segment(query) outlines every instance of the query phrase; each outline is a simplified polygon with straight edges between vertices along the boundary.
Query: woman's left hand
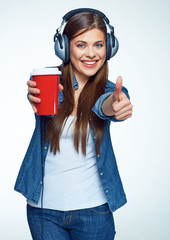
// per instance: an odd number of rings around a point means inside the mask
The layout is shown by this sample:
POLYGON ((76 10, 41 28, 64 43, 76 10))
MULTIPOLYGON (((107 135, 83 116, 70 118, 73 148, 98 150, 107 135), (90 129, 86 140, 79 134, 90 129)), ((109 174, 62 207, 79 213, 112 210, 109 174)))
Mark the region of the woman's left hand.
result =
POLYGON ((127 97, 125 93, 123 93, 121 89, 122 89, 122 77, 119 76, 117 79, 116 83, 115 90, 113 93, 112 97, 113 101, 112 107, 114 114, 115 118, 118 120, 124 120, 131 117, 132 115, 133 106, 130 101, 127 97))

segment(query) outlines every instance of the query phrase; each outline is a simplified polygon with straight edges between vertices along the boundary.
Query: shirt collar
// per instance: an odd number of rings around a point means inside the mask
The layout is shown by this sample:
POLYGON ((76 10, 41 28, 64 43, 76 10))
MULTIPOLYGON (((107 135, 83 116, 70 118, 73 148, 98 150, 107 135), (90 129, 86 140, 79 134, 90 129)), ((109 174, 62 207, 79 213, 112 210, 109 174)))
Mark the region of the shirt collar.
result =
POLYGON ((77 89, 79 87, 78 82, 76 79, 75 75, 73 75, 74 83, 73 81, 74 87, 74 89, 77 89))

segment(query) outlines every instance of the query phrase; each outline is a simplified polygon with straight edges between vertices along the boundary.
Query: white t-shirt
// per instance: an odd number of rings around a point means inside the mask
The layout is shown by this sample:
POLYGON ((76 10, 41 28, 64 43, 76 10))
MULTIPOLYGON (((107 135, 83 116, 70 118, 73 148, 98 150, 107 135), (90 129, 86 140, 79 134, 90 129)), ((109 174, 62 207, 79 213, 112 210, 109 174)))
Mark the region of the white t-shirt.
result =
MULTIPOLYGON (((98 206, 107 202, 102 188, 97 169, 95 153, 93 139, 90 133, 89 136, 86 147, 86 156, 83 155, 81 149, 81 142, 79 148, 79 152, 78 154, 73 145, 73 135, 74 121, 76 120, 76 116, 70 116, 67 120, 60 139, 60 152, 57 152, 56 155, 50 152, 50 147, 49 147, 45 162, 44 188, 43 201, 43 207, 49 209, 66 211, 80 209, 88 208, 98 206)), ((35 207, 41 207, 41 196, 38 204, 34 204, 31 200, 27 200, 28 204, 35 207)))

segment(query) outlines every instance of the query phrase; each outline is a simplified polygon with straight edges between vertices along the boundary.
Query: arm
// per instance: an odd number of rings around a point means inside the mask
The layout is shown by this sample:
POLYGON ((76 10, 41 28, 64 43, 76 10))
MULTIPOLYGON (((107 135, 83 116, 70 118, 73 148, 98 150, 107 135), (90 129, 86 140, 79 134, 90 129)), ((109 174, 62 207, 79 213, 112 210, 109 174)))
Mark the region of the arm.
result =
POLYGON ((122 78, 120 77, 119 76, 116 82, 115 91, 107 98, 105 100, 102 105, 102 110, 105 115, 110 116, 116 116, 114 117, 118 120, 124 120, 132 116, 132 113, 133 107, 130 101, 126 95, 126 94, 122 92, 122 78))

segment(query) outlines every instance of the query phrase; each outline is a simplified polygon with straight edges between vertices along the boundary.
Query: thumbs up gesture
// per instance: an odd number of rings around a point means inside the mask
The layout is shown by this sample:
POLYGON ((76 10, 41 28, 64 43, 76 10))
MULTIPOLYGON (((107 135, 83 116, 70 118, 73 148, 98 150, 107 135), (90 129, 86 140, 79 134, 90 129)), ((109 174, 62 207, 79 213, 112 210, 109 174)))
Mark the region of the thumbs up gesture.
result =
POLYGON ((112 95, 111 95, 105 100, 103 104, 102 109, 105 114, 109 116, 113 116, 114 115, 117 120, 124 120, 131 117, 132 115, 132 113, 133 107, 130 101, 126 95, 122 90, 122 77, 119 76, 117 79, 115 87, 115 90, 112 95))

